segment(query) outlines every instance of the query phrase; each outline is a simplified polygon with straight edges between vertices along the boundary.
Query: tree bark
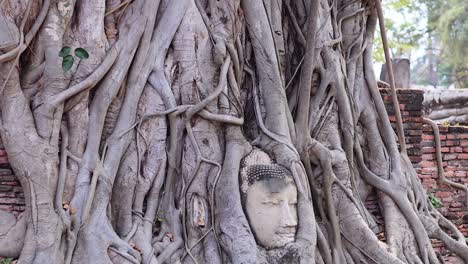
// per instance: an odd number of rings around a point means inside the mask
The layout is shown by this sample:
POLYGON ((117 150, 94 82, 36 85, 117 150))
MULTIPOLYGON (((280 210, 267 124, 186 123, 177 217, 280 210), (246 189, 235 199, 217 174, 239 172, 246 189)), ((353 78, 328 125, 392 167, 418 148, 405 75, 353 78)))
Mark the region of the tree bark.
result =
MULTIPOLYGON (((454 239, 444 231, 457 229, 433 209, 404 150, 400 153, 379 92, 371 61, 374 32, 378 15, 374 1, 336 0, 278 1, 230 0, 108 0, 58 1, 4 0, 0 5, 0 133, 12 166, 25 192, 26 210, 19 220, 4 212, 0 216, 0 255, 18 258, 20 263, 320 263, 439 263, 429 237, 439 238, 457 254, 466 259, 468 247, 464 241, 454 239), (297 221, 293 240, 277 248, 269 248, 261 243, 246 210, 246 196, 242 174, 246 158, 254 150, 263 152, 273 164, 284 169, 278 178, 291 177, 296 195, 285 208, 292 208, 297 221), (385 242, 378 240, 375 223, 363 203, 372 190, 377 190, 385 222, 385 242)), ((285 201, 266 203, 270 209, 285 201)))

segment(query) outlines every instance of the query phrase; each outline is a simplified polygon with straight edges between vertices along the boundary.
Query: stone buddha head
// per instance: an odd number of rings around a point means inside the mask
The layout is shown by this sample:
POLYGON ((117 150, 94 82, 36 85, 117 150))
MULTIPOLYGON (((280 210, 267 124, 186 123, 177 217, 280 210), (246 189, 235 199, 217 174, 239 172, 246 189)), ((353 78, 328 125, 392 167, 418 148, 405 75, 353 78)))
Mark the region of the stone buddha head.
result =
POLYGON ((241 189, 245 212, 252 230, 258 243, 263 247, 267 249, 279 248, 295 240, 295 235, 297 227, 297 191, 295 183, 289 170, 282 166, 274 163, 266 153, 258 149, 254 149, 251 153, 244 158, 241 165, 241 178, 242 184, 241 189))

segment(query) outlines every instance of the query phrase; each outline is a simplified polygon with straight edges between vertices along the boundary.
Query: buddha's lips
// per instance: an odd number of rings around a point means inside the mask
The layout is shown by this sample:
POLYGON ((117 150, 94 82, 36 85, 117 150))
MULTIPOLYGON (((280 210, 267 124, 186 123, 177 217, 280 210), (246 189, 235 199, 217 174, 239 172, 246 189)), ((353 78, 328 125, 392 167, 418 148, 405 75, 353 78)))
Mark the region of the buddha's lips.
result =
POLYGON ((289 229, 285 230, 282 230, 275 232, 277 235, 286 236, 294 236, 296 231, 295 229, 289 229))

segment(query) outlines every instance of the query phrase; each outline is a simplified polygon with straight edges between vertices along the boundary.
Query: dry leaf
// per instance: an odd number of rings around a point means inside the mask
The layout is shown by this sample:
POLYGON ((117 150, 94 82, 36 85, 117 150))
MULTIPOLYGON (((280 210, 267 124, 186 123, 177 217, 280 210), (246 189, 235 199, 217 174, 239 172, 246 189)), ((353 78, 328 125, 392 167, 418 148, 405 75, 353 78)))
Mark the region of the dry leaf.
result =
POLYGON ((170 239, 171 243, 174 239, 174 236, 170 233, 166 233, 165 236, 166 236, 170 239))
POLYGON ((141 253, 142 252, 141 249, 138 248, 135 243, 129 243, 132 248, 137 251, 141 253))
POLYGON ((197 220, 197 222, 198 226, 203 227, 205 227, 205 222, 202 216, 200 214, 197 220))

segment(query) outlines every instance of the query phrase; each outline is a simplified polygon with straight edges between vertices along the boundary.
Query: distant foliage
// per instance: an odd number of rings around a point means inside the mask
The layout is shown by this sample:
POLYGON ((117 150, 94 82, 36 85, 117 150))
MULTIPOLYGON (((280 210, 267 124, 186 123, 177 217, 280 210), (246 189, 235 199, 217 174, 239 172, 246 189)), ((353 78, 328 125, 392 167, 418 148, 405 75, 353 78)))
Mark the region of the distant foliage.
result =
MULTIPOLYGON (((384 6, 386 29, 389 36, 390 45, 393 57, 403 57, 412 59, 412 78, 413 82, 421 85, 442 86, 454 85, 459 88, 468 88, 468 82, 468 28, 468 0, 423 0, 419 1, 401 0, 390 0, 385 2, 384 6), (415 54, 415 50, 418 50, 420 54, 415 54)), ((375 42, 374 60, 378 62, 384 62, 383 51, 380 38, 377 38, 375 42)))
MULTIPOLYGON (((399 57, 410 58, 413 50, 421 45, 421 41, 425 33, 425 28, 420 26, 415 20, 416 18, 421 17, 421 5, 415 1, 403 0, 384 1, 384 12, 386 29, 389 39, 389 44, 392 53, 392 57, 399 57)), ((381 39, 380 38, 380 29, 377 29, 376 34, 379 36, 375 39, 374 52, 374 60, 378 62, 384 62, 384 56, 381 39)))

